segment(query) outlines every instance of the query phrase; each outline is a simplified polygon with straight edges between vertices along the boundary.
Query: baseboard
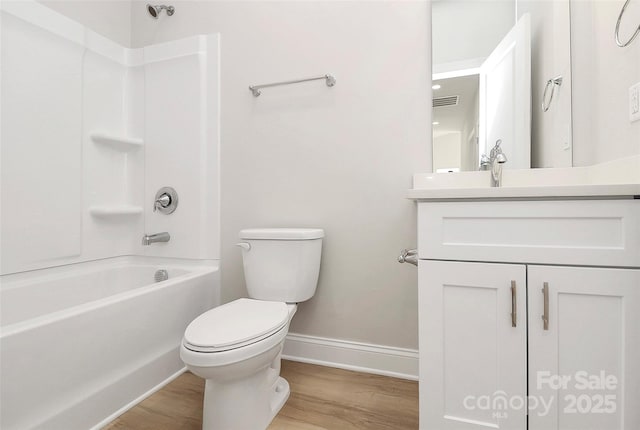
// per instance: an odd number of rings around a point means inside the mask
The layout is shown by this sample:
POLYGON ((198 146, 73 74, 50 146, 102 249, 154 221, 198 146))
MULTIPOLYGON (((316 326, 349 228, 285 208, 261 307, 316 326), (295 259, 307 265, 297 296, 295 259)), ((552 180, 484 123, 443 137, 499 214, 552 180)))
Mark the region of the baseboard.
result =
POLYGON ((291 333, 286 337, 282 358, 289 360, 321 365, 362 372, 413 380, 418 380, 419 363, 417 350, 377 345, 291 333))

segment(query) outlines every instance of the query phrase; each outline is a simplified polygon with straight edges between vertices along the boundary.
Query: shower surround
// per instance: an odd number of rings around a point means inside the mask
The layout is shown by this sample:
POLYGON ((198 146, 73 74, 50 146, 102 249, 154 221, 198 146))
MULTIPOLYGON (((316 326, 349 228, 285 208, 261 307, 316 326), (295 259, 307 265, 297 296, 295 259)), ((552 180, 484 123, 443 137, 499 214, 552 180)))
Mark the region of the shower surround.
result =
POLYGON ((189 320, 219 303, 219 39, 217 35, 198 36, 137 49, 127 49, 34 1, 4 1, 0 5, 2 39, 1 198, 1 281, 2 319, 0 342, 2 382, 0 425, 1 429, 54 428, 61 422, 78 423, 78 428, 95 427, 184 370, 175 349, 189 320), (179 193, 180 205, 170 216, 152 210, 156 192, 167 185, 179 193), (167 231, 172 236, 169 242, 142 246, 142 235, 167 231), (169 280, 153 284, 153 270, 171 268, 169 280))

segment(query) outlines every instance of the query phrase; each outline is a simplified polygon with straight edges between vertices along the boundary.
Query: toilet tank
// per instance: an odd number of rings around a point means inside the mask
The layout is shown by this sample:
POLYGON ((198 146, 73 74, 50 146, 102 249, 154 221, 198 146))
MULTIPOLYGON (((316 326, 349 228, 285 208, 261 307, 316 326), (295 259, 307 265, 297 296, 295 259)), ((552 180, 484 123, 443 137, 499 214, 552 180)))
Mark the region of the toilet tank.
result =
POLYGON ((245 279, 249 297, 253 299, 296 303, 308 300, 315 294, 318 280, 321 257, 322 240, 324 233, 323 229, 265 228, 261 229, 247 229, 241 230, 239 236, 242 241, 238 244, 242 249, 243 263, 245 279))

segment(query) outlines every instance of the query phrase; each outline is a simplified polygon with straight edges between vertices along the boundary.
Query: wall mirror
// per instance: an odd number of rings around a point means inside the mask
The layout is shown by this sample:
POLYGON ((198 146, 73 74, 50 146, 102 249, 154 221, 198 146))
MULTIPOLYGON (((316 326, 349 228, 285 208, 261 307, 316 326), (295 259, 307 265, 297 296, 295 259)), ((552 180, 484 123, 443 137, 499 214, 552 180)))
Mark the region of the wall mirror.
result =
MULTIPOLYGON (((640 39, 624 47, 618 47, 613 34, 624 0, 432 0, 433 123, 433 172, 478 171, 483 157, 499 139, 508 160, 504 167, 508 169, 585 166, 640 154, 640 122, 630 118, 631 87, 640 82, 640 39)), ((618 30, 623 40, 633 34, 640 22, 640 2, 631 1, 618 30)))
POLYGON ((522 169, 545 164, 544 157, 552 158, 553 167, 566 167, 572 165, 571 144, 571 95, 570 12, 569 1, 463 0, 435 0, 432 5, 433 43, 433 171, 440 172, 478 170, 481 166, 482 155, 487 155, 498 140, 508 160, 504 167, 522 169), (542 140, 547 142, 554 140, 553 155, 543 153, 542 140), (542 98, 546 87, 545 109, 542 108, 542 98))

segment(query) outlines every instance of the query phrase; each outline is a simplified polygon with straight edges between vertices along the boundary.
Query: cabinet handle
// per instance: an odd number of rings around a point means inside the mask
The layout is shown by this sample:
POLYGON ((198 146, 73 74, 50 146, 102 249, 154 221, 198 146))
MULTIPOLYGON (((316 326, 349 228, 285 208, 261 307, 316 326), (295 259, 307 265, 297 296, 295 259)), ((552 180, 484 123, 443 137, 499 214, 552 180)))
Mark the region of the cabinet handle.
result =
POLYGON ((543 321, 543 329, 545 330, 549 330, 549 289, 548 282, 544 282, 543 285, 542 291, 543 293, 544 303, 542 319, 543 321))
POLYGON ((517 325, 517 312, 516 281, 512 279, 511 284, 511 317, 512 327, 516 327, 517 325))

